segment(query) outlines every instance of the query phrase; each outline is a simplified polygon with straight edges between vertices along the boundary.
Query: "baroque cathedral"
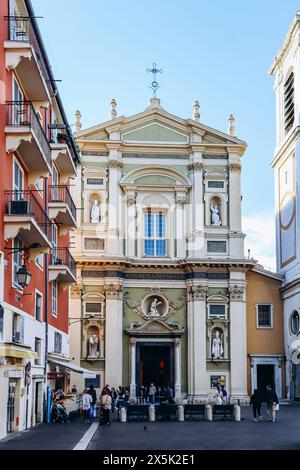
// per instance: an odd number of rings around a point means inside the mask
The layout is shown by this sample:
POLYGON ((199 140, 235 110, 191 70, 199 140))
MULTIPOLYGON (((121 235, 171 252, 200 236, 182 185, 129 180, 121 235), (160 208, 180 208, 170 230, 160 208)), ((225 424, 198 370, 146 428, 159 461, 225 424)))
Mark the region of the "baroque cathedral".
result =
MULTIPOLYGON (((142 385, 147 386, 152 382, 159 388, 172 384, 176 398, 189 396, 194 402, 210 400, 217 384, 225 384, 232 400, 244 400, 266 373, 270 363, 281 396, 283 379, 281 369, 283 345, 279 344, 266 360, 265 350, 249 351, 249 331, 256 330, 269 312, 278 328, 282 321, 280 299, 263 298, 247 304, 247 277, 249 272, 260 280, 273 283, 277 292, 281 280, 259 268, 254 260, 244 256, 244 236, 241 225, 241 163, 247 144, 235 136, 234 118, 230 114, 228 134, 204 125, 200 120, 199 103, 195 101, 193 119, 183 119, 166 111, 155 95, 146 110, 129 117, 117 116, 116 102, 111 100, 111 120, 85 130, 81 129, 81 114, 76 112, 76 140, 82 156, 73 193, 77 206, 81 208, 73 238, 73 254, 76 260, 78 284, 71 292, 71 317, 79 319, 70 327, 71 354, 80 365, 96 372, 97 379, 95 387, 100 389, 104 384, 129 386, 132 400, 137 396, 142 385), (248 305, 251 318, 247 319, 248 305)), ((253 290, 258 295, 266 292, 264 286, 253 290)), ((262 323, 262 336, 266 332, 262 323)))

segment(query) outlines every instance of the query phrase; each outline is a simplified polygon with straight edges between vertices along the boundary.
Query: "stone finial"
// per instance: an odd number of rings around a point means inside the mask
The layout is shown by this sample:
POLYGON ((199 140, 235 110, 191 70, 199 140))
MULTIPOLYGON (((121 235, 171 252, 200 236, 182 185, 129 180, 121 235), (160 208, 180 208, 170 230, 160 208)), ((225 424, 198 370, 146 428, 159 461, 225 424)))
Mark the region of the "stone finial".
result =
POLYGON ((80 131, 82 127, 81 118, 81 114, 79 110, 78 109, 75 113, 75 131, 78 132, 80 131))
POLYGON ((193 108, 194 106, 194 113, 193 118, 194 120, 199 122, 200 118, 200 111, 199 113, 200 106, 198 100, 195 100, 194 104, 193 108))
POLYGON ((228 121, 229 123, 228 130, 228 134, 234 137, 236 133, 236 130, 234 125, 235 121, 235 119, 233 115, 234 114, 230 114, 228 121))
POLYGON ((116 109, 117 103, 115 99, 112 99, 110 104, 111 108, 110 113, 111 119, 115 119, 117 116, 117 111, 116 109))

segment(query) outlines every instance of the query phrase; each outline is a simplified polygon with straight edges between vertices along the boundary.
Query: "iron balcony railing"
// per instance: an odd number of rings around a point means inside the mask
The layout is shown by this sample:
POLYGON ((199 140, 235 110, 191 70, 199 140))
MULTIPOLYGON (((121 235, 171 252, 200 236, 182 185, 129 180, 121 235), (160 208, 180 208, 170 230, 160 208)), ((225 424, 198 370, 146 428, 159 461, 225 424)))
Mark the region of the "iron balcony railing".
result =
POLYGON ((28 215, 32 217, 35 221, 41 230, 47 237, 50 242, 51 238, 52 223, 44 210, 34 195, 33 191, 27 190, 5 190, 6 214, 9 215, 28 215))
POLYGON ((73 200, 68 187, 65 185, 50 185, 49 188, 49 203, 53 202, 66 203, 75 221, 76 221, 76 207, 73 200))
POLYGON ((39 45, 30 17, 26 16, 5 16, 4 18, 7 24, 7 30, 6 36, 9 41, 24 42, 30 43, 35 53, 35 57, 50 94, 53 94, 54 92, 44 59, 43 54, 39 45))
POLYGON ((75 261, 68 249, 69 248, 53 248, 50 252, 50 258, 49 263, 50 265, 59 266, 67 266, 71 272, 75 279, 76 277, 76 266, 75 261))
POLYGON ((73 148, 72 143, 73 138, 71 134, 67 132, 66 128, 64 124, 57 124, 55 125, 49 125, 49 127, 51 131, 50 143, 54 144, 57 143, 63 143, 67 144, 69 150, 73 161, 77 161, 77 157, 75 153, 73 148))
POLYGON ((10 101, 6 103, 6 125, 8 126, 27 127, 31 128, 42 150, 44 156, 46 160, 49 167, 51 167, 51 149, 47 139, 46 135, 37 115, 30 101, 10 101))

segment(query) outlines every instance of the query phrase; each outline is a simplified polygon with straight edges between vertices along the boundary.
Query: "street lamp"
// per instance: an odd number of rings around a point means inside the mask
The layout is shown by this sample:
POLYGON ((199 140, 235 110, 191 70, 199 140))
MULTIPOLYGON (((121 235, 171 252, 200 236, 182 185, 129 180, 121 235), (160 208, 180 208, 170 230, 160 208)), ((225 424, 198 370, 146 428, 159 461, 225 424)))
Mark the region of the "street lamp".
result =
POLYGON ((24 288, 24 287, 29 285, 30 281, 32 276, 28 269, 27 269, 25 265, 24 265, 20 268, 19 268, 16 274, 17 278, 18 284, 24 288))

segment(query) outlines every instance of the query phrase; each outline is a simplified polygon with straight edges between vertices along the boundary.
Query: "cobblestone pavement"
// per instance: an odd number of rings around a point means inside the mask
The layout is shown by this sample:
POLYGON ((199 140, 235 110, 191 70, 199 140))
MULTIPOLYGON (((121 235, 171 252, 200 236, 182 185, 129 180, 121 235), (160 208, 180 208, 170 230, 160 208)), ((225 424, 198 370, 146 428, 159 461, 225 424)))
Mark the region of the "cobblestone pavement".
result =
MULTIPOLYGON (((87 448, 89 450, 216 450, 248 449, 257 450, 285 449, 294 450, 300 450, 300 406, 286 405, 280 407, 277 423, 260 422, 252 422, 251 407, 242 407, 242 422, 235 422, 219 420, 211 423, 203 421, 195 422, 119 423, 114 420, 110 426, 99 426, 87 448)), ((23 433, 19 436, 4 442, 0 440, 0 450, 70 450, 74 448, 88 429, 89 425, 84 425, 80 416, 73 423, 61 425, 57 424, 47 425, 43 424, 23 433)))

